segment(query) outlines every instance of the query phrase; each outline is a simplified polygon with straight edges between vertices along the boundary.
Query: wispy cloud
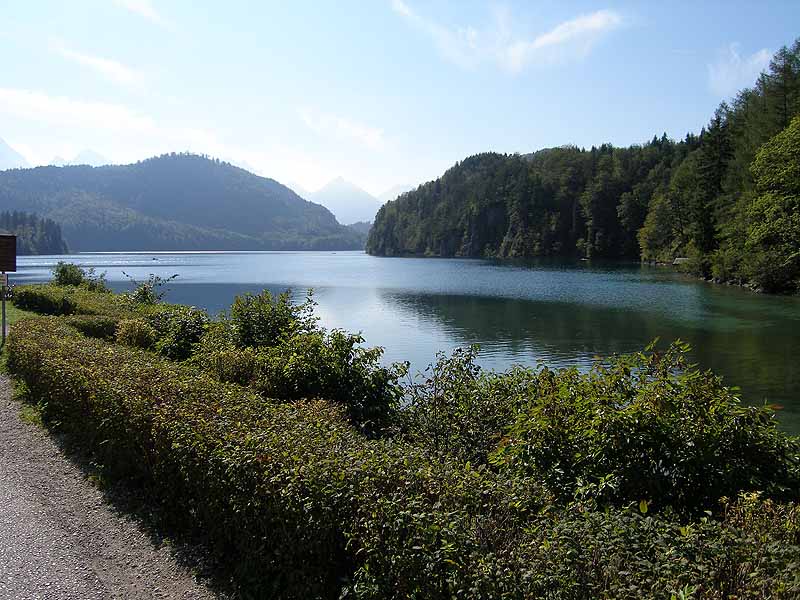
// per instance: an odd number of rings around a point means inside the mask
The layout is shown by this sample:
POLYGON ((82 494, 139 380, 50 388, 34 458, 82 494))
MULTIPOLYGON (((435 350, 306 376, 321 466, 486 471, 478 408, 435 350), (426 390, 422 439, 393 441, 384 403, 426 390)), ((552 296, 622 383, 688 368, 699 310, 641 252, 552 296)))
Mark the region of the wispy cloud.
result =
POLYGON ((83 53, 74 50, 60 44, 54 44, 54 48, 61 56, 86 68, 91 69, 110 81, 117 84, 130 87, 134 87, 142 85, 144 81, 144 77, 142 73, 115 60, 83 53))
POLYGON ((740 44, 732 43, 726 48, 719 51, 716 61, 707 65, 709 81, 709 87, 713 93, 721 97, 731 96, 744 87, 750 87, 754 85, 761 72, 768 67, 771 57, 771 52, 765 48, 758 51, 749 56, 742 57, 739 52, 740 44))
POLYGON ((307 109, 302 109, 298 111, 301 119, 308 128, 321 135, 332 136, 341 139, 349 139, 373 150, 378 150, 384 148, 384 130, 368 126, 357 122, 349 118, 307 109))
POLYGON ((52 96, 38 91, 10 88, 0 88, 0 112, 15 116, 53 124, 75 126, 116 131, 141 132, 155 132, 159 131, 152 119, 122 105, 99 102, 76 100, 61 96, 52 96))
POLYGON ((391 0, 392 9, 418 29, 429 35, 440 52, 444 57, 462 68, 473 68, 482 63, 490 62, 510 72, 518 72, 531 65, 547 65, 584 57, 605 34, 618 28, 624 24, 624 18, 613 10, 600 10, 570 19, 539 35, 528 38, 520 36, 513 31, 513 19, 506 8, 495 9, 492 23, 487 27, 479 29, 475 27, 446 26, 418 14, 403 0, 391 0))
POLYGON ((113 0, 117 5, 146 19, 162 27, 168 27, 168 22, 163 17, 155 8, 149 0, 113 0))

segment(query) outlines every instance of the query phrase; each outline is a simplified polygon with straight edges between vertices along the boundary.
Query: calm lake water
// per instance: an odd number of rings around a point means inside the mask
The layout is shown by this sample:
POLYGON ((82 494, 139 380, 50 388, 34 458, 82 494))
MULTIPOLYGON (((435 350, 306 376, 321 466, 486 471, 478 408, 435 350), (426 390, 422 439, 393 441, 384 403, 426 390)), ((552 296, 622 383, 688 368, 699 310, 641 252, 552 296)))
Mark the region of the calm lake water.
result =
POLYGON ((290 288, 299 299, 313 287, 323 325, 362 332, 369 345, 384 346, 386 361, 409 360, 415 372, 434 360, 436 352, 474 343, 481 344, 481 364, 500 370, 512 364, 589 367, 593 357, 639 350, 658 336, 663 342, 679 338, 692 343, 695 362, 722 375, 728 385, 741 387, 741 396, 750 403, 777 403, 784 407, 779 414, 784 428, 800 434, 800 299, 759 295, 736 288, 706 284, 663 269, 636 264, 536 261, 519 262, 448 259, 376 258, 360 252, 233 252, 229 253, 141 253, 83 254, 65 257, 21 257, 12 281, 17 284, 49 280, 51 266, 63 259, 105 272, 114 290, 132 288, 123 272, 143 281, 151 272, 165 277, 177 273, 179 277, 169 284, 167 300, 204 307, 214 314, 228 307, 236 294, 265 288, 277 293, 290 288))

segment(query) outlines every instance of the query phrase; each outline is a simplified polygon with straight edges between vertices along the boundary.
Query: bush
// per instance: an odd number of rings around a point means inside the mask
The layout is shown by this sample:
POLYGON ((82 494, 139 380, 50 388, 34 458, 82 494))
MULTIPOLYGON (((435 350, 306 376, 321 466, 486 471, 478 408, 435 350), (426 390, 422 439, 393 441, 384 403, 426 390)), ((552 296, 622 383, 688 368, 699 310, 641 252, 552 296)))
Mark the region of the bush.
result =
POLYGON ((317 320, 313 317, 314 303, 311 290, 307 295, 306 301, 300 305, 293 305, 288 291, 274 297, 267 289, 260 294, 256 295, 248 293, 235 298, 230 311, 230 323, 233 334, 232 338, 235 345, 240 348, 252 348, 270 347, 278 344, 282 337, 287 337, 297 333, 315 331, 317 320))
POLYGON ((514 368, 505 373, 484 372, 476 363, 478 348, 474 346, 466 349, 456 349, 450 357, 440 352, 435 364, 428 367, 421 381, 412 382, 406 389, 407 402, 400 414, 401 429, 412 442, 436 452, 446 453, 473 464, 486 464, 490 452, 494 450, 506 430, 513 422, 520 405, 526 406, 528 399, 534 395, 538 379, 535 373, 521 368, 514 368))
MULTIPOLYGON (((239 386, 220 383, 190 368, 142 351, 85 338, 56 318, 37 318, 15 323, 9 341, 8 369, 25 382, 32 396, 41 402, 44 422, 94 450, 109 476, 130 478, 148 486, 174 520, 206 535, 210 546, 232 567, 243 596, 301 598, 604 598, 679 597, 796 598, 800 590, 798 573, 800 512, 796 504, 779 504, 752 494, 714 507, 717 518, 678 519, 667 510, 655 516, 641 501, 621 508, 603 507, 591 496, 581 502, 558 505, 536 478, 510 468, 498 473, 484 465, 477 468, 399 440, 366 440, 347 421, 342 407, 324 401, 270 402, 239 386)), ((611 368, 604 390, 625 390, 626 377, 611 368)), ((542 375, 541 405, 551 407, 547 375, 542 375)), ((648 374, 642 374, 645 395, 661 391, 648 374)), ((596 374, 577 386, 584 392, 600 385, 596 374)))
POLYGON ((68 263, 60 260, 53 269, 53 284, 61 286, 80 286, 85 280, 85 273, 82 268, 72 263, 68 263))
POLYGON ((141 315, 152 327, 157 333, 158 340, 155 345, 155 350, 170 359, 180 361, 190 358, 196 345, 200 340, 209 322, 208 314, 203 310, 188 306, 161 304, 143 307, 140 311, 141 315))
POLYGON ((115 338, 118 322, 117 318, 103 315, 74 315, 65 318, 63 322, 76 329, 83 334, 88 337, 110 340, 115 338))
POLYGON ((50 284, 35 284, 15 287, 13 303, 19 308, 48 315, 68 315, 72 314, 93 315, 102 315, 119 318, 132 315, 133 307, 121 296, 105 292, 91 291, 85 287, 61 286, 50 284))
POLYGON ((406 373, 407 365, 398 364, 387 367, 380 366, 381 348, 366 349, 358 346, 364 341, 362 337, 337 330, 328 333, 320 330, 312 333, 298 333, 282 339, 279 345, 260 350, 255 356, 256 373, 252 381, 253 388, 266 398, 293 400, 304 398, 325 398, 346 407, 352 421, 365 431, 374 434, 390 426, 404 392, 398 380, 406 373))
POLYGON ((78 308, 70 290, 60 287, 45 285, 31 285, 29 286, 18 286, 14 288, 13 302, 16 307, 24 310, 49 315, 69 315, 77 312, 78 308))
POLYGON ((124 319, 119 322, 116 332, 116 339, 117 343, 131 347, 149 350, 155 346, 157 338, 157 331, 143 319, 124 319))
POLYGON ((96 276, 95 268, 84 269, 75 264, 59 261, 53 269, 53 284, 59 286, 81 286, 90 291, 106 293, 110 291, 106 284, 105 273, 96 276))
POLYGON ((676 343, 663 353, 655 351, 612 359, 606 366, 598 362, 591 373, 582 376, 576 369, 541 370, 532 397, 491 458, 499 468, 538 477, 564 499, 579 493, 614 502, 648 500, 658 507, 699 512, 714 506, 719 498, 757 489, 772 497, 797 499, 800 492, 800 440, 781 433, 770 408, 744 407, 733 393, 722 385, 720 378, 686 363, 687 344, 676 343))

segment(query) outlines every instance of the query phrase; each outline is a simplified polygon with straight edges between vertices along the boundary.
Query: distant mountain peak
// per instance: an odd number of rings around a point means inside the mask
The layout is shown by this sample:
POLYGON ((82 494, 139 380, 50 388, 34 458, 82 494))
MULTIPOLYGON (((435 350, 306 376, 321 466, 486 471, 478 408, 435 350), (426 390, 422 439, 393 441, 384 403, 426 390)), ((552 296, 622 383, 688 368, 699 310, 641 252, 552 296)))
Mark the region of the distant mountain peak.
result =
POLYGON ((346 225, 364 221, 371 222, 381 205, 379 200, 355 184, 346 180, 339 175, 317 191, 309 194, 305 197, 324 206, 334 214, 339 222, 346 225))
POLYGON ((25 168, 29 166, 28 162, 22 155, 0 138, 0 171, 8 169, 21 168, 25 168))
POLYGON ((110 161, 98 153, 90 149, 85 149, 81 151, 70 161, 66 164, 73 165, 78 165, 101 166, 109 164, 110 161))

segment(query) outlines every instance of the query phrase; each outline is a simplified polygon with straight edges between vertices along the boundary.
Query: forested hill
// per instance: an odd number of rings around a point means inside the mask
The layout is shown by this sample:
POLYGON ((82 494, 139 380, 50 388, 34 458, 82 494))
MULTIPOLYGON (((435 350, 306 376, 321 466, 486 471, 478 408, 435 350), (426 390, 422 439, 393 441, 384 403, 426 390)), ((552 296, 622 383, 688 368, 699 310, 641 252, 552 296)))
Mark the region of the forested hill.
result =
POLYGON ((331 213, 322 206, 307 201, 274 180, 257 176, 227 163, 192 154, 168 154, 129 165, 93 167, 85 166, 41 167, 0 172, 0 209, 31 211, 60 223, 71 251, 104 250, 222 250, 315 249, 356 249, 363 246, 359 235, 339 224, 331 213))
POLYGON ((14 211, 14 212, 5 211, 0 213, 0 233, 13 234, 17 236, 17 255, 65 254, 69 250, 62 238, 60 226, 52 220, 40 218, 37 215, 14 211))
POLYGON ((670 262, 677 257, 689 257, 689 267, 699 275, 727 281, 749 282, 768 291, 797 291, 800 280, 800 211, 797 200, 797 166, 800 162, 800 123, 789 124, 800 111, 800 40, 790 48, 781 48, 753 87, 742 91, 728 103, 723 103, 703 130, 678 142, 658 135, 645 144, 620 149, 607 144, 587 150, 570 146, 548 149, 528 155, 481 154, 465 159, 431 182, 384 205, 376 217, 367 242, 367 252, 378 255, 485 256, 508 257, 537 256, 623 257, 670 262), (789 163, 781 191, 762 177, 772 166, 789 163), (758 154, 761 166, 754 163, 758 154))

